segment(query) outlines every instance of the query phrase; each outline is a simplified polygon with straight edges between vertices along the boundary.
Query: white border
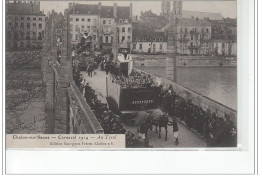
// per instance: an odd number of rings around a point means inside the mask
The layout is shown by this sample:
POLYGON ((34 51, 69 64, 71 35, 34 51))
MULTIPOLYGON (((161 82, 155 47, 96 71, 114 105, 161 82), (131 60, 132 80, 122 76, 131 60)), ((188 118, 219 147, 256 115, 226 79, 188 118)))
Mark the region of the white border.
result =
POLYGON ((242 141, 243 151, 65 151, 61 150, 57 151, 21 151, 15 150, 6 152, 6 169, 8 174, 18 174, 27 173, 34 174, 39 173, 44 174, 48 173, 77 174, 85 173, 92 174, 120 174, 125 173, 130 174, 134 173, 157 174, 171 173, 178 174, 182 173, 189 174, 219 174, 223 173, 228 174, 254 174, 254 168, 254 100, 254 49, 253 45, 254 39, 254 0, 238 0, 238 78, 238 115, 239 119, 238 128, 243 133, 239 140, 242 141))

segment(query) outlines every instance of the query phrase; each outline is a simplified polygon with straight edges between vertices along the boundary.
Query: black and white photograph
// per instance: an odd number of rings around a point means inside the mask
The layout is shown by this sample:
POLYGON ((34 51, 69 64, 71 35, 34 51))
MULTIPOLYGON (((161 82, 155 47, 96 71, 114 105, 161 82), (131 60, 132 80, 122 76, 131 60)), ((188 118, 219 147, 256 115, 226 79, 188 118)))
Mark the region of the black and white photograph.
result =
POLYGON ((72 1, 7 0, 5 4, 5 127, 6 135, 33 135, 44 134, 48 135, 107 134, 112 135, 117 134, 124 135, 125 148, 229 148, 236 149, 238 144, 237 91, 237 1, 193 1, 175 0, 139 1, 72 1))

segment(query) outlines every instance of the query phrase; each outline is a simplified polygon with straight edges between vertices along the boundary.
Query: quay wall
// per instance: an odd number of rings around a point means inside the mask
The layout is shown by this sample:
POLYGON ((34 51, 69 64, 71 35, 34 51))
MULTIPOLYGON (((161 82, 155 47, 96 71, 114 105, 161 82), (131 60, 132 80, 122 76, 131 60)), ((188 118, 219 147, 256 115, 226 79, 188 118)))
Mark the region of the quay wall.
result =
MULTIPOLYGON (((177 66, 237 66, 236 58, 234 57, 220 57, 213 56, 215 57, 207 56, 177 56, 177 62, 176 60, 177 66)), ((166 66, 166 61, 165 61, 167 57, 166 55, 148 55, 141 56, 135 55, 133 56, 134 60, 134 65, 137 66, 141 66, 142 62, 144 65, 145 66, 166 66)))
POLYGON ((187 88, 181 86, 165 78, 142 71, 138 69, 134 69, 140 72, 143 72, 150 75, 154 80, 156 82, 160 85, 162 85, 167 88, 171 85, 178 95, 185 99, 186 101, 191 100, 193 104, 198 105, 196 106, 202 107, 203 110, 209 113, 216 113, 218 117, 221 117, 230 116, 231 120, 235 123, 237 122, 237 111, 220 103, 205 96, 187 88))

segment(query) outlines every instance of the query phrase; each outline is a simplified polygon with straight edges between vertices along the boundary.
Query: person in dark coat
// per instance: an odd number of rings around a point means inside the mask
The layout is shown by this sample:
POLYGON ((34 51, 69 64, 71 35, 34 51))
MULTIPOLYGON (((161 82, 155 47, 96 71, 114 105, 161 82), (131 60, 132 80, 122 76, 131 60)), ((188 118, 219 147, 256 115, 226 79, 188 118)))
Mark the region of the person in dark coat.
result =
POLYGON ((175 144, 178 145, 179 143, 178 137, 178 133, 179 129, 178 128, 178 124, 175 118, 173 120, 173 124, 172 122, 173 126, 173 135, 175 140, 175 144))

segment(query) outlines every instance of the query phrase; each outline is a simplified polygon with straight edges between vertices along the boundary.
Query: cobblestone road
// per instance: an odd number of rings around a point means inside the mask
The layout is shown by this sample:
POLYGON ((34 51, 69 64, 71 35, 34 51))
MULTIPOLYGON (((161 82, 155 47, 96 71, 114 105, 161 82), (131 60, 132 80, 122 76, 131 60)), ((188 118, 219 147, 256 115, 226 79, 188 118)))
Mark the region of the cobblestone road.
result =
MULTIPOLYGON (((169 140, 165 141, 164 136, 165 136, 165 132, 164 128, 162 128, 161 135, 162 136, 159 140, 158 135, 155 131, 155 127, 154 126, 153 130, 148 132, 148 135, 150 143, 154 148, 166 148, 166 147, 170 148, 177 147, 182 148, 186 148, 191 147, 189 148, 202 147, 206 147, 206 145, 205 141, 196 134, 191 131, 183 125, 179 123, 178 125, 179 127, 179 140, 180 144, 177 146, 175 145, 173 135, 173 130, 172 126, 168 126, 168 139, 169 140)), ((96 70, 95 75, 94 73, 93 77, 89 77, 86 72, 81 72, 84 78, 89 84, 100 96, 105 97, 106 91, 106 76, 105 72, 98 70, 96 70)), ((136 127, 132 126, 125 125, 127 130, 129 130, 135 133, 137 132, 136 127)))

